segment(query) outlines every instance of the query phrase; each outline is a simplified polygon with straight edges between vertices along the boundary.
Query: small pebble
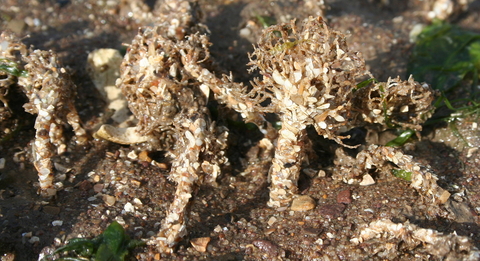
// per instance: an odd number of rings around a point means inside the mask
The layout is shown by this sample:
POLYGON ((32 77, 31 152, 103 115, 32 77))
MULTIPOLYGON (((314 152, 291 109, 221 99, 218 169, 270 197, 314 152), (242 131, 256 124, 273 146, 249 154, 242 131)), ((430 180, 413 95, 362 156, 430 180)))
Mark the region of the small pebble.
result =
POLYGON ((366 186, 370 185, 375 184, 375 182, 371 175, 367 174, 365 176, 364 174, 362 181, 358 184, 362 186, 366 186))
POLYGON ((346 207, 344 204, 338 203, 336 204, 330 204, 324 205, 319 208, 319 214, 324 217, 331 218, 329 219, 336 218, 342 214, 346 207))
POLYGON ((115 220, 121 225, 125 225, 126 224, 124 219, 122 218, 124 217, 118 216, 114 218, 116 219, 115 220))
POLYGON ((141 161, 149 162, 149 164, 152 160, 148 154, 148 152, 147 151, 143 151, 138 155, 138 159, 141 161))
POLYGON ((199 238, 195 238, 191 240, 190 241, 190 242, 194 248, 198 251, 203 253, 206 252, 207 247, 209 242, 210 242, 210 237, 201 237, 199 238))
POLYGON ((347 190, 349 189, 341 191, 340 191, 338 195, 337 196, 337 203, 341 203, 348 204, 352 203, 352 194, 351 190, 347 190))
POLYGON ((134 185, 138 187, 141 185, 141 182, 135 179, 131 179, 130 182, 134 185))
POLYGON ((129 202, 127 202, 124 206, 124 210, 127 212, 133 212, 135 211, 135 207, 129 202))
POLYGON ((271 226, 277 221, 277 218, 276 218, 272 216, 272 218, 271 216, 267 222, 268 225, 271 226))
POLYGON ((32 243, 40 242, 40 238, 36 236, 32 236, 29 240, 28 242, 34 244, 32 243))
POLYGON ((55 226, 62 226, 63 225, 63 221, 61 220, 54 220, 56 221, 52 221, 52 225, 55 226))
POLYGON ((248 28, 242 28, 241 30, 240 28, 239 35, 242 37, 246 38, 250 36, 251 34, 251 30, 248 28))
POLYGON ((117 199, 113 196, 108 195, 104 195, 103 198, 104 201, 107 206, 113 206, 115 204, 116 200, 117 199))
POLYGON ((6 162, 5 158, 0 158, 0 169, 4 169, 5 168, 5 164, 6 162))
POLYGON ((296 211, 305 211, 310 210, 315 208, 315 200, 310 197, 311 196, 306 195, 302 195, 294 199, 292 202, 291 210, 296 211))
POLYGON ((470 158, 477 150, 478 152, 479 147, 471 147, 473 148, 469 148, 467 151, 467 156, 465 157, 470 158))
POLYGON ((264 252, 270 257, 274 257, 278 256, 279 252, 279 247, 275 244, 270 241, 266 240, 256 240, 252 242, 254 246, 258 247, 258 248, 264 252))
POLYGON ((135 160, 139 157, 138 156, 135 151, 130 151, 127 155, 128 158, 134 160, 135 160))
POLYGON ((98 175, 93 175, 93 182, 95 182, 96 183, 100 181, 100 176, 98 175))
POLYGON ((323 170, 319 170, 317 176, 320 177, 326 177, 326 172, 323 170))
POLYGON ((310 177, 313 177, 317 175, 318 173, 315 169, 309 168, 304 169, 302 170, 303 172, 304 173, 310 177))
POLYGON ((91 196, 93 197, 88 197, 87 200, 91 202, 97 200, 96 196, 91 196))
POLYGON ((222 232, 222 229, 220 225, 218 225, 214 228, 214 232, 218 233, 222 232))
POLYGON ((95 184, 93 187, 95 193, 98 193, 102 191, 104 187, 104 184, 95 184))
POLYGON ((302 229, 303 233, 306 235, 314 236, 318 236, 321 232, 322 234, 323 229, 320 228, 306 227, 302 229))
POLYGON ((276 229, 274 228, 269 228, 271 229, 267 229, 264 231, 265 235, 268 235, 276 231, 276 229))

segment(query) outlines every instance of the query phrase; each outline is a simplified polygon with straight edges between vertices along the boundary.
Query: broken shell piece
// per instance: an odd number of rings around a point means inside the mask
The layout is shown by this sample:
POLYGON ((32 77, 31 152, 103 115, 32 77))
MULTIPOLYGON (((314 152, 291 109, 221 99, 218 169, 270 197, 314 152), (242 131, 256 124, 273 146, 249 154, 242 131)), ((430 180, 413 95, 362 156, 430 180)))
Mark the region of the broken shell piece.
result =
POLYGON ((206 252, 206 251, 208 244, 210 241, 211 240, 210 237, 203 237, 199 238, 195 238, 190 241, 190 242, 195 249, 200 252, 206 252))
POLYGON ((151 135, 142 135, 137 132, 135 127, 122 128, 118 128, 107 124, 103 124, 100 128, 93 136, 98 139, 102 139, 121 144, 125 145, 134 144, 145 142, 153 138, 151 135))

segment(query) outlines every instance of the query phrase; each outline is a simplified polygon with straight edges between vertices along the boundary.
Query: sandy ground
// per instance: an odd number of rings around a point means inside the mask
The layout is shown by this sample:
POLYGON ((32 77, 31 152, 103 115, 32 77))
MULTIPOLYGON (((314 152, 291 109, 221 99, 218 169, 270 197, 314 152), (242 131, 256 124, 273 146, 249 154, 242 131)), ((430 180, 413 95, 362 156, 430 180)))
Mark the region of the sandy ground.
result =
MULTIPOLYGON (((386 173, 375 173, 375 184, 368 186, 349 185, 330 179, 335 144, 311 133, 317 159, 303 167, 312 170, 325 170, 327 176, 303 175, 299 184, 301 193, 315 199, 316 208, 302 212, 286 210, 279 212, 267 207, 269 155, 263 155, 258 142, 263 135, 257 130, 231 128, 229 155, 230 165, 225 167, 216 187, 200 187, 192 201, 187 235, 171 255, 159 255, 153 247, 138 248, 132 256, 138 260, 302 260, 441 260, 444 256, 424 245, 407 243, 397 236, 381 236, 356 245, 352 239, 358 237, 360 230, 375 220, 387 219, 397 223, 410 224, 444 233, 465 236, 474 247, 480 248, 480 189, 479 182, 480 152, 479 130, 472 127, 475 120, 466 119, 455 124, 471 146, 467 147, 443 124, 428 128, 422 132, 423 140, 407 145, 404 149, 418 161, 431 166, 439 178, 439 185, 453 194, 443 208, 450 213, 449 218, 439 217, 429 212, 416 191, 406 182, 386 173), (211 239, 205 252, 198 252, 190 243, 191 239, 206 237, 211 239)), ((60 172, 67 175, 63 188, 54 199, 46 200, 36 194, 36 173, 31 162, 31 142, 34 137, 33 118, 21 110, 22 97, 15 101, 13 117, 1 123, 2 138, 7 136, 5 129, 16 130, 11 139, 2 139, 0 157, 6 160, 0 172, 0 260, 37 260, 41 250, 63 245, 68 239, 76 237, 93 237, 101 233, 113 220, 117 220, 133 238, 146 239, 155 234, 173 197, 175 184, 167 180, 169 160, 160 153, 150 154, 155 160, 166 163, 166 170, 131 157, 131 148, 93 139, 86 148, 70 144, 66 153, 54 159, 60 172)), ((77 89, 76 106, 87 130, 92 131, 102 120, 106 105, 94 87, 85 69, 88 53, 99 48, 125 49, 122 43, 129 43, 140 26, 149 24, 129 15, 129 6, 121 1, 34 1, 4 0, 0 7, 1 30, 9 29, 24 37, 23 42, 38 49, 55 51, 70 70, 77 89)), ((347 34, 350 48, 362 52, 371 72, 380 80, 398 76, 405 77, 406 66, 412 46, 408 36, 415 25, 428 23, 421 1, 338 1, 326 1, 324 16, 333 28, 347 34)), ((204 22, 211 31, 212 55, 224 71, 231 71, 237 80, 247 82, 252 79, 246 72, 247 55, 262 28, 257 15, 273 17, 279 22, 318 14, 320 8, 312 8, 313 1, 218 1, 199 1, 204 14, 204 22)), ((453 23, 480 33, 480 1, 474 1, 467 10, 451 18, 453 23)), ((364 144, 385 142, 393 134, 368 131, 368 138, 359 138, 364 144)), ((366 135, 367 129, 358 130, 361 137, 366 135)), ((459 256, 469 251, 459 249, 459 256)), ((154 1, 146 1, 152 7, 154 1)))

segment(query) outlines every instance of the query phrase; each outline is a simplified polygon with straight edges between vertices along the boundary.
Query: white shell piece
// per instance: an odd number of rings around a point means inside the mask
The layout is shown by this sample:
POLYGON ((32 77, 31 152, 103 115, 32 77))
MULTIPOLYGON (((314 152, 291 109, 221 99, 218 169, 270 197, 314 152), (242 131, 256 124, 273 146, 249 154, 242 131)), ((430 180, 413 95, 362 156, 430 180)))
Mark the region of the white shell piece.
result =
POLYGON ((280 74, 278 71, 274 71, 272 74, 272 77, 276 83, 281 84, 279 85, 284 85, 284 79, 280 74))
POLYGON ((295 88, 293 88, 293 84, 287 79, 285 79, 284 83, 284 87, 289 90, 290 90, 291 93, 295 94, 297 93, 295 88))
POLYGON ((318 109, 328 109, 330 107, 330 103, 326 103, 318 107, 318 109))
POLYGON ((294 77, 294 81, 295 83, 299 82, 302 78, 302 72, 300 71, 296 71, 293 73, 294 77))
POLYGON ((185 131, 185 135, 187 139, 188 139, 190 144, 189 146, 192 147, 196 142, 195 138, 191 132, 189 131, 185 131))
POLYGON ((107 124, 103 124, 100 128, 93 136, 98 139, 103 139, 120 144, 126 145, 140 143, 145 142, 152 138, 151 136, 147 135, 141 135, 137 132, 135 127, 122 128, 118 128, 107 124))
POLYGON ((284 138, 294 141, 296 140, 295 134, 289 130, 285 129, 282 129, 280 132, 280 133, 284 138))
POLYGON ((318 126, 322 129, 326 129, 327 128, 327 124, 324 122, 322 121, 318 123, 318 126))
POLYGON ((207 85, 203 84, 201 84, 200 87, 200 89, 207 99, 209 98, 210 90, 210 89, 207 85))
POLYGON ((53 222, 52 220, 52 225, 55 226, 62 226, 63 225, 63 221, 61 220, 54 220, 53 222))
POLYGON ((344 117, 340 115, 336 115, 335 117, 334 115, 334 119, 339 122, 344 122, 345 120, 345 118, 344 117))
POLYGON ((140 66, 143 67, 148 67, 150 64, 147 58, 145 57, 141 59, 139 63, 140 66))

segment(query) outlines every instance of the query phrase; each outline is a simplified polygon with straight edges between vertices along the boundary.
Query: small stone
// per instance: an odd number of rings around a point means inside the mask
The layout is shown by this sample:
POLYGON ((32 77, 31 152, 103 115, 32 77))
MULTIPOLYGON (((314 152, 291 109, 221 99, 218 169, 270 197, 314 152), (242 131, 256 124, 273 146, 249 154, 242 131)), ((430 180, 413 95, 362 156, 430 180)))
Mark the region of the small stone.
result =
POLYGON ((113 196, 108 195, 104 195, 103 198, 104 201, 107 206, 113 206, 115 204, 116 200, 117 199, 113 196))
POLYGON ((164 163, 153 161, 152 161, 154 165, 155 165, 161 169, 162 170, 166 170, 168 169, 168 165, 164 163))
POLYGON ((324 217, 326 217, 332 219, 337 217, 341 215, 345 209, 347 207, 343 204, 339 203, 335 204, 331 204, 323 205, 323 206, 319 208, 319 214, 324 217))
POLYGON ((127 212, 133 212, 135 211, 135 207, 129 202, 127 202, 124 206, 124 210, 127 212))
POLYGON ((248 28, 242 28, 241 30, 240 28, 239 35, 244 38, 248 38, 251 34, 251 30, 248 28))
POLYGON ((349 189, 341 191, 340 191, 338 195, 337 196, 337 203, 341 203, 348 204, 352 203, 352 194, 351 190, 347 190, 349 189))
POLYGON ((98 175, 93 175, 93 182, 98 183, 100 180, 100 176, 98 175))
POLYGON ((275 244, 270 241, 266 240, 256 240, 252 242, 254 246, 258 247, 258 248, 264 252, 270 257, 274 257, 278 256, 279 252, 279 247, 275 244))
POLYGON ((270 235, 272 233, 276 231, 276 229, 274 228, 269 228, 271 229, 266 229, 264 232, 265 235, 270 235))
POLYGON ((148 152, 146 151, 141 151, 138 156, 138 159, 141 161, 149 162, 149 164, 152 160, 148 154, 148 152))
POLYGON ((91 202, 97 200, 96 194, 95 196, 88 197, 87 200, 91 202))
POLYGON ((121 225, 125 225, 126 223, 124 219, 122 218, 124 217, 118 216, 114 218, 116 219, 115 220, 121 225))
POLYGON ((202 237, 198 238, 195 238, 190 241, 190 242, 194 248, 198 251, 203 253, 206 252, 207 247, 209 242, 210 242, 210 237, 202 237))
POLYGON ((359 185, 364 186, 372 185, 376 183, 375 182, 371 175, 367 174, 365 175, 364 175, 362 180, 359 184, 359 185))
POLYGON ((40 242, 40 238, 36 236, 33 236, 27 241, 32 244, 38 242, 40 242))
POLYGON ((214 228, 214 232, 218 233, 222 232, 222 229, 220 225, 218 225, 214 228))
POLYGON ((93 187, 95 193, 98 193, 102 191, 104 187, 104 184, 95 184, 93 187))
POLYGON ((60 209, 59 207, 51 206, 44 206, 43 208, 43 212, 44 212, 51 215, 56 215, 60 213, 60 209))
POLYGON ((80 190, 84 191, 88 191, 89 190, 93 187, 90 181, 86 180, 85 180, 81 182, 77 185, 75 186, 78 186, 80 190))
POLYGON ((305 211, 310 210, 315 208, 315 201, 310 196, 306 195, 302 195, 294 199, 292 202, 291 210, 296 211, 305 211))
POLYGON ((138 156, 135 151, 130 151, 127 155, 128 158, 134 160, 138 159, 138 156))
POLYGON ((439 204, 443 204, 447 202, 451 194, 447 191, 445 191, 447 190, 443 191, 438 200, 441 203, 439 204))
POLYGON ((63 225, 63 221, 61 220, 54 220, 56 221, 52 221, 52 225, 55 226, 62 226, 63 225))
POLYGON ((321 228, 305 227, 306 228, 302 228, 303 233, 306 235, 314 236, 318 236, 321 232, 322 234, 323 229, 321 228))
POLYGON ((57 191, 55 188, 48 188, 45 190, 41 191, 42 196, 47 197, 47 198, 55 196, 57 191))
POLYGON ((59 163, 54 163, 54 166, 56 170, 62 173, 65 173, 69 171, 69 169, 63 165, 59 163))
POLYGON ((326 172, 323 170, 319 170, 317 176, 320 177, 326 177, 326 172))
POLYGON ((277 218, 276 218, 272 216, 272 218, 271 216, 267 222, 268 225, 271 226, 277 221, 277 218))
POLYGON ((304 173, 310 177, 312 178, 318 174, 318 173, 315 169, 309 168, 305 168, 307 169, 303 169, 303 173, 304 173))
POLYGON ((5 158, 0 158, 0 169, 4 169, 5 168, 5 164, 6 162, 5 158))
POLYGON ((131 179, 130 182, 134 185, 138 187, 141 185, 141 182, 135 179, 131 179))
POLYGON ((466 157, 469 158, 477 151, 478 151, 479 147, 472 147, 471 149, 470 147, 467 151, 467 153, 466 157))
POLYGON ((57 175, 56 179, 61 182, 65 181, 67 177, 67 175, 65 174, 61 174, 57 175))

